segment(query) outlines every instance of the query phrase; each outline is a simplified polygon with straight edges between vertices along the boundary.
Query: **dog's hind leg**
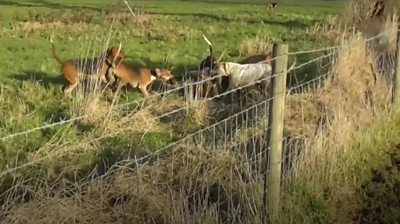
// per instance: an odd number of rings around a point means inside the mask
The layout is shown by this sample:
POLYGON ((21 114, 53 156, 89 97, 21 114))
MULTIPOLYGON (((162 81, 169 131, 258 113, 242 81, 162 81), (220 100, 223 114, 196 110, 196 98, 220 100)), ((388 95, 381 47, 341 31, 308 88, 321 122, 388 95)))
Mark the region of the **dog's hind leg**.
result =
MULTIPOLYGON (((115 76, 114 77, 116 71, 115 70, 114 68, 110 67, 105 75, 106 76, 107 76, 109 85, 115 84, 113 83, 116 81, 115 76)), ((107 83, 107 79, 106 81, 105 76, 104 78, 106 83, 107 83)))
POLYGON ((64 93, 69 95, 77 86, 79 83, 77 82, 73 84, 68 86, 64 91, 64 93))
POLYGON ((146 88, 147 87, 140 86, 138 87, 139 89, 145 96, 147 99, 149 96, 149 94, 146 88))
POLYGON ((115 89, 115 85, 113 85, 112 90, 116 93, 120 93, 121 90, 123 86, 124 86, 128 83, 123 82, 120 80, 116 86, 117 86, 115 89))

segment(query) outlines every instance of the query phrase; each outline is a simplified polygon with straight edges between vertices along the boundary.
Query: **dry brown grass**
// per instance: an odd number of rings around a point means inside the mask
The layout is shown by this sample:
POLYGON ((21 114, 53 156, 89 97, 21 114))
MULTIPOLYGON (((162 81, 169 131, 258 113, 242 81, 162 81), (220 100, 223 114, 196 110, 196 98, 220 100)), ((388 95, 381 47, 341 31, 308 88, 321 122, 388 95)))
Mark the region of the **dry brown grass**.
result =
POLYGON ((168 95, 161 97, 154 97, 147 100, 147 106, 155 115, 160 116, 169 112, 176 110, 185 106, 185 100, 181 98, 174 94, 168 94, 168 95))
POLYGON ((188 114, 190 115, 189 118, 189 122, 195 126, 198 127, 203 127, 208 125, 210 110, 210 103, 206 101, 195 101, 191 103, 192 104, 188 107, 189 109, 188 114))
MULTIPOLYGON (((347 2, 346 13, 347 18, 344 19, 349 20, 349 22, 358 22, 368 20, 371 18, 371 14, 374 8, 374 3, 375 5, 376 0, 352 0, 347 2)), ((383 17, 385 17, 390 16, 400 8, 400 3, 396 0, 385 0, 385 8, 383 17)))
POLYGON ((239 53, 241 57, 246 57, 259 54, 266 54, 272 51, 272 46, 268 37, 263 37, 257 36, 256 38, 246 39, 240 44, 239 49, 239 53))
POLYGON ((379 29, 383 22, 388 18, 392 17, 392 15, 397 13, 400 8, 400 3, 396 0, 385 0, 385 9, 383 15, 379 17, 370 17, 373 10, 376 0, 352 0, 347 2, 346 9, 342 17, 341 23, 346 27, 350 27, 354 26, 361 29, 367 29, 371 31, 379 29))
MULTIPOLYGON (((377 122, 388 114, 391 97, 391 88, 386 81, 385 73, 377 70, 377 55, 384 53, 378 48, 374 48, 374 44, 366 44, 366 38, 359 34, 354 34, 346 37, 343 41, 343 46, 352 46, 341 49, 333 61, 332 77, 327 80, 323 88, 307 95, 289 96, 288 101, 288 108, 286 116, 287 133, 295 136, 306 137, 306 142, 302 149, 301 159, 297 161, 293 175, 287 179, 283 204, 285 212, 290 212, 301 223, 311 223, 323 217, 324 221, 331 222, 330 218, 337 218, 339 223, 350 222, 352 209, 357 206, 357 201, 354 197, 364 175, 363 170, 358 164, 372 154, 378 154, 383 152, 365 151, 359 151, 360 147, 354 146, 354 140, 359 139, 364 139, 366 134, 364 130, 376 126, 377 122), (314 214, 309 210, 308 203, 323 203, 314 214), (323 132, 316 132, 322 128, 323 132), (322 124, 321 120, 326 120, 322 124)), ((283 216, 284 223, 290 223, 295 221, 283 216)), ((289 148, 286 150, 298 152, 298 148, 289 148)), ((391 52, 392 48, 385 48, 386 52, 391 52)), ((394 35, 391 31, 392 36, 388 36, 391 40, 394 35)), ((387 27, 395 27, 395 23, 387 27)))
POLYGON ((104 98, 104 92, 108 90, 103 88, 95 81, 89 80, 89 84, 85 86, 93 89, 88 93, 84 91, 85 87, 83 86, 78 87, 78 90, 71 100, 70 105, 70 113, 72 117, 84 117, 79 120, 79 125, 88 128, 96 128, 95 132, 97 136, 110 137, 128 133, 133 134, 142 134, 152 132, 159 132, 163 130, 159 123, 153 118, 158 114, 163 114, 171 111, 184 105, 183 101, 173 96, 168 96, 161 99, 156 97, 151 98, 148 100, 135 99, 140 105, 135 109, 128 112, 128 107, 119 105, 118 102, 120 95, 118 94, 114 95, 111 103, 104 98))
POLYGON ((3 222, 13 224, 30 222, 31 223, 94 223, 111 223, 118 222, 123 223, 127 222, 132 223, 219 223, 219 220, 224 219, 223 213, 232 210, 238 209, 237 219, 244 223, 252 223, 260 221, 251 210, 259 207, 262 199, 260 190, 250 182, 243 181, 243 175, 238 171, 241 166, 241 157, 235 153, 223 150, 210 151, 195 147, 182 146, 171 160, 148 166, 142 166, 134 172, 129 171, 129 167, 121 168, 117 173, 104 179, 92 181, 81 186, 67 183, 59 188, 47 187, 35 193, 35 201, 19 205, 15 205, 7 215, 3 222), (242 208, 238 202, 245 202, 253 207, 242 208), (258 198, 257 202, 252 200, 252 198, 258 198), (67 197, 70 192, 76 192, 67 197))

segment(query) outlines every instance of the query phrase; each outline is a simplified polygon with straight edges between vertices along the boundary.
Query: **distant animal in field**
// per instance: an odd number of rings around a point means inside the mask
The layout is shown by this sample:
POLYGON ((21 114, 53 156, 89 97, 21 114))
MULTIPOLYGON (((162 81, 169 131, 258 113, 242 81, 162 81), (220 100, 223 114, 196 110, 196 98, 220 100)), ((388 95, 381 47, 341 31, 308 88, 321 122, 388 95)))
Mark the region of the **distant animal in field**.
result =
POLYGON ((167 69, 163 69, 155 68, 157 69, 139 68, 135 68, 130 66, 124 62, 122 62, 116 67, 112 66, 112 72, 117 79, 116 84, 116 88, 113 89, 119 92, 121 88, 129 84, 132 88, 137 88, 143 93, 145 97, 149 97, 148 88, 153 82, 154 80, 169 81, 173 79, 174 75, 167 69))
POLYGON ((379 17, 383 15, 385 8, 384 0, 379 0, 375 1, 373 9, 370 15, 371 19, 373 17, 379 17))
POLYGON ((89 78, 94 76, 95 78, 100 80, 103 82, 107 82, 106 75, 109 79, 113 80, 113 76, 108 73, 110 68, 111 68, 112 64, 118 64, 122 61, 126 54, 120 48, 112 47, 108 48, 99 58, 90 59, 70 60, 64 61, 60 59, 56 53, 55 45, 52 39, 50 39, 52 46, 52 50, 53 56, 60 65, 64 77, 67 82, 63 89, 65 94, 69 94, 77 87, 81 80, 81 78, 89 78))
POLYGON ((265 54, 260 54, 248 56, 248 57, 240 61, 239 64, 243 64, 256 63, 264 61, 270 61, 272 58, 272 52, 265 54))
POLYGON ((269 12, 274 12, 278 5, 278 3, 276 2, 270 2, 266 4, 266 7, 269 12))

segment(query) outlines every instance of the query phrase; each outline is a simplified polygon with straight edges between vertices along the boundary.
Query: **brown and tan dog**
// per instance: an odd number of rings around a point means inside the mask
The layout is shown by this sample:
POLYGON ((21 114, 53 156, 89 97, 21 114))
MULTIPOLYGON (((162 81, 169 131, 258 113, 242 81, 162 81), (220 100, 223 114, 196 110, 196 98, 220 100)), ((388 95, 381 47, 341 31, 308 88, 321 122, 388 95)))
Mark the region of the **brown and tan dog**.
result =
POLYGON ((277 2, 269 2, 266 6, 267 10, 271 12, 275 12, 273 11, 277 8, 278 4, 277 2))
POLYGON ((113 66, 112 68, 112 73, 116 76, 117 80, 117 84, 116 91, 120 91, 120 89, 128 84, 134 88, 138 88, 146 97, 150 96, 147 89, 154 80, 168 81, 174 78, 174 76, 169 70, 165 69, 159 69, 135 68, 131 67, 122 61, 117 67, 113 66))
POLYGON ((52 50, 53 56, 61 66, 62 71, 65 79, 67 83, 64 90, 65 94, 68 94, 72 92, 72 90, 76 88, 80 81, 79 75, 98 75, 97 79, 98 78, 103 82, 107 82, 106 76, 109 78, 111 83, 115 80, 109 72, 108 72, 112 64, 118 64, 122 61, 126 54, 119 48, 113 47, 108 48, 99 58, 84 60, 71 60, 63 61, 57 56, 54 43, 52 39, 49 40, 52 44, 52 50))

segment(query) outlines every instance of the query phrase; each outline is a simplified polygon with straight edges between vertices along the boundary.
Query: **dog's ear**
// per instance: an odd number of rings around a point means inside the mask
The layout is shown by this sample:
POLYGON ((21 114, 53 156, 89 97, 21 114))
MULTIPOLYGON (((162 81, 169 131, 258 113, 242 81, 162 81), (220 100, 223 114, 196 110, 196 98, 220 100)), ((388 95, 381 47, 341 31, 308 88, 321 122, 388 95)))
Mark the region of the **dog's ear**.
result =
POLYGON ((222 60, 225 53, 225 52, 226 51, 222 52, 221 56, 218 58, 217 63, 218 63, 222 60))
POLYGON ((106 57, 108 57, 112 56, 113 52, 113 48, 111 47, 107 49, 106 52, 106 57))
POLYGON ((218 67, 219 67, 220 69, 221 67, 225 74, 226 72, 226 63, 224 62, 220 62, 218 67))
POLYGON ((107 57, 105 57, 106 62, 112 67, 115 67, 114 63, 107 57))
POLYGON ((116 55, 116 57, 120 56, 122 47, 122 43, 120 42, 116 55))
POLYGON ((106 58, 107 63, 114 67, 114 63, 112 63, 112 61, 108 58, 106 58))
POLYGON ((156 68, 155 71, 157 76, 160 76, 161 72, 162 71, 158 68, 156 68))
POLYGON ((265 60, 267 63, 271 63, 272 59, 273 59, 272 54, 272 52, 270 52, 266 54, 265 60))

